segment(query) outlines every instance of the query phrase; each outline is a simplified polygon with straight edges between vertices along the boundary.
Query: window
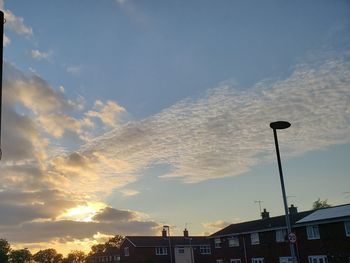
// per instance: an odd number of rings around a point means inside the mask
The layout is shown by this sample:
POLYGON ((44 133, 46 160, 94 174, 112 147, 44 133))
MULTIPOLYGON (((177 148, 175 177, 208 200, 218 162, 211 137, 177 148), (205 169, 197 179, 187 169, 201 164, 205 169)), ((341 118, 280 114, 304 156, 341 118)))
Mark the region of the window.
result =
POLYGON ((350 235, 350 221, 346 221, 345 223, 344 221, 345 227, 345 232, 347 237, 349 237, 350 235))
POLYGON ((185 253, 185 249, 183 248, 177 248, 178 253, 180 254, 184 254, 185 253))
POLYGON ((293 263, 293 257, 280 257, 279 259, 279 263, 293 263))
POLYGON ((165 247, 156 247, 155 250, 156 251, 156 255, 167 255, 167 248, 165 247))
POLYGON ((124 247, 124 256, 129 256, 129 247, 124 247))
POLYGON ((286 241, 286 237, 287 233, 286 229, 279 229, 281 230, 276 230, 276 242, 284 242, 286 241))
POLYGON ((251 244, 253 245, 260 244, 259 235, 259 233, 251 233, 251 244))
POLYGON ((202 245, 204 246, 200 246, 200 254, 211 254, 211 250, 210 245, 202 245))
POLYGON ((218 259, 217 258, 216 263, 224 263, 223 259, 218 259))
POLYGON ((214 242, 215 242, 215 248, 221 248, 221 239, 220 238, 216 238, 214 242))
POLYGON ((264 258, 252 258, 251 260, 253 261, 250 263, 264 263, 264 258))
POLYGON ((239 238, 237 236, 233 236, 235 237, 232 237, 228 239, 229 247, 235 247, 239 246, 239 238))
POLYGON ((230 259, 230 263, 241 263, 241 259, 230 259))
POLYGON ((310 256, 308 257, 309 263, 326 263, 328 262, 327 257, 328 256, 322 255, 318 255, 316 256, 310 256))
POLYGON ((306 231, 307 229, 307 235, 309 240, 318 239, 320 239, 320 235, 318 225, 314 225, 310 226, 307 226, 306 231))

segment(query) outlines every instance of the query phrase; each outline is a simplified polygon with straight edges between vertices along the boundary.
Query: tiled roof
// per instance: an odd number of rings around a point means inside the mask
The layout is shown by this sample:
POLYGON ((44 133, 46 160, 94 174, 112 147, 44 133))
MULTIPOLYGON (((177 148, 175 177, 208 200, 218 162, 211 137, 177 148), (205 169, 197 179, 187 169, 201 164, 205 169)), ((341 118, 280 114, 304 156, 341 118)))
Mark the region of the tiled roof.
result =
POLYGON ((298 221, 297 223, 307 223, 312 221, 316 221, 331 220, 337 218, 350 217, 350 204, 344 204, 346 205, 342 205, 334 207, 325 208, 314 211, 314 212, 298 221))
MULTIPOLYGON (((221 230, 209 236, 211 238, 222 236, 233 235, 245 233, 259 232, 268 230, 273 229, 284 228, 286 225, 284 214, 283 216, 279 216, 245 222, 234 224, 232 224, 221 230)), ((290 215, 291 223, 294 224, 299 220, 312 213, 314 210, 309 211, 305 211, 290 215)))
MULTIPOLYGON (((128 240, 136 247, 163 247, 161 246, 168 247, 169 245, 169 239, 168 237, 156 236, 126 236, 126 240, 128 240)), ((210 244, 209 240, 205 237, 201 236, 192 236, 188 237, 178 236, 170 236, 171 247, 172 246, 190 246, 188 245, 194 246, 205 245, 210 244)))

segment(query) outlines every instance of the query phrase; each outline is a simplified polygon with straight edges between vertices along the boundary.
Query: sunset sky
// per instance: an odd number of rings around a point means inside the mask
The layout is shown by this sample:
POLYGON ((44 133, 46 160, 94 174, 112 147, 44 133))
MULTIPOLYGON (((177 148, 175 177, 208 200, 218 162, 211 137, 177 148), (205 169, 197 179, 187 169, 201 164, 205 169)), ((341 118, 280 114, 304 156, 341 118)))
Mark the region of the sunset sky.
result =
POLYGON ((301 210, 309 210, 316 199, 327 199, 332 206, 350 202, 350 1, 280 1, 183 0, 175 1, 153 0, 63 0, 57 1, 35 0, 0 0, 0 6, 5 14, 2 126, 2 159, 0 165, 0 238, 6 238, 14 247, 36 249, 52 247, 65 254, 72 249, 88 250, 90 246, 113 235, 160 235, 160 225, 171 225, 171 235, 179 235, 186 226, 192 235, 210 234, 230 223, 259 218, 259 207, 256 200, 274 216, 283 214, 283 207, 273 137, 269 123, 278 120, 289 120, 292 128, 278 132, 288 200, 301 210))

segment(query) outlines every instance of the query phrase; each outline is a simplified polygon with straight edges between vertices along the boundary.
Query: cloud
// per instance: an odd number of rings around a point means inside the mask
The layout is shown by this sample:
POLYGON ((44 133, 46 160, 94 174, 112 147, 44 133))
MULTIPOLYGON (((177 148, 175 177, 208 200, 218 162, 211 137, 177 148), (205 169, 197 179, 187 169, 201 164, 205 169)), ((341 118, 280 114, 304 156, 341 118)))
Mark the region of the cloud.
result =
POLYGON ((4 13, 5 21, 6 19, 5 27, 7 27, 12 31, 20 35, 31 36, 33 35, 33 31, 32 28, 26 25, 25 26, 24 19, 21 17, 15 16, 11 11, 4 8, 4 1, 1 1, 0 4, 0 9, 2 9, 4 13))
POLYGON ((51 52, 44 52, 37 50, 32 50, 30 51, 30 55, 33 59, 40 60, 46 59, 50 58, 51 54, 51 52))
POLYGON ((221 220, 219 220, 217 221, 205 223, 202 223, 203 227, 207 229, 220 229, 224 228, 229 225, 231 224, 231 223, 221 220))
POLYGON ((126 112, 125 108, 112 101, 107 101, 105 104, 99 100, 95 102, 94 109, 86 113, 87 116, 93 118, 97 118, 101 120, 104 124, 109 126, 111 127, 115 127, 119 125, 120 124, 119 120, 121 114, 126 112))
POLYGON ((285 155, 292 156, 319 149, 335 144, 348 143, 350 139, 350 91, 350 63, 344 57, 333 57, 325 60, 301 64, 297 66, 289 77, 283 80, 269 81, 262 81, 246 91, 239 91, 234 84, 224 83, 213 89, 200 99, 185 99, 155 115, 137 122, 130 122, 111 131, 82 147, 81 152, 86 154, 92 151, 103 152, 106 158, 120 160, 128 164, 136 173, 146 167, 157 164, 166 164, 171 166, 171 171, 161 176, 163 178, 179 178, 188 183, 193 183, 211 179, 240 175, 259 163, 274 160, 274 149, 272 133, 268 123, 278 120, 288 120, 293 124, 289 130, 279 132, 285 155))
POLYGON ((3 45, 4 47, 8 46, 11 42, 10 38, 4 34, 3 37, 3 45))
MULTIPOLYGON (((81 240, 91 238, 98 234, 103 234, 103 235, 120 233, 126 235, 149 235, 153 234, 158 230, 159 226, 156 222, 150 221, 141 221, 136 217, 137 213, 110 208, 106 208, 93 218, 100 221, 85 222, 69 220, 63 220, 35 221, 23 223, 19 226, 7 227, 9 226, 3 227, 0 224, 0 232, 13 242, 22 242, 26 243, 45 242, 51 241, 59 239, 63 242, 70 241, 77 239, 81 240)), ((25 214, 30 216, 30 212, 25 214)))
POLYGON ((135 212, 130 211, 120 210, 109 207, 107 207, 103 209, 98 214, 93 217, 94 220, 100 222, 107 222, 124 221, 128 221, 133 219, 137 217, 135 212))
POLYGON ((125 3, 127 1, 125 0, 116 0, 117 3, 121 5, 125 3))
POLYGON ((73 75, 78 75, 80 74, 82 70, 82 66, 70 66, 66 68, 67 72, 73 75))
POLYGON ((124 195, 122 196, 129 197, 134 196, 139 194, 140 192, 136 190, 130 189, 123 189, 119 191, 124 195))

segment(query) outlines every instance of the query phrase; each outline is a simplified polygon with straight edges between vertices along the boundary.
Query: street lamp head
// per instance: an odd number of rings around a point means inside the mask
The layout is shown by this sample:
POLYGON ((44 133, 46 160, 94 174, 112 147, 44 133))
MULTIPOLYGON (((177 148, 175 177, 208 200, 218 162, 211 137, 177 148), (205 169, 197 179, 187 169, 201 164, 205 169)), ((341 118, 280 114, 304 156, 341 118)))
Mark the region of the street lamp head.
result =
POLYGON ((270 123, 270 127, 275 130, 280 129, 286 129, 290 127, 292 125, 289 122, 285 121, 278 121, 270 123))

